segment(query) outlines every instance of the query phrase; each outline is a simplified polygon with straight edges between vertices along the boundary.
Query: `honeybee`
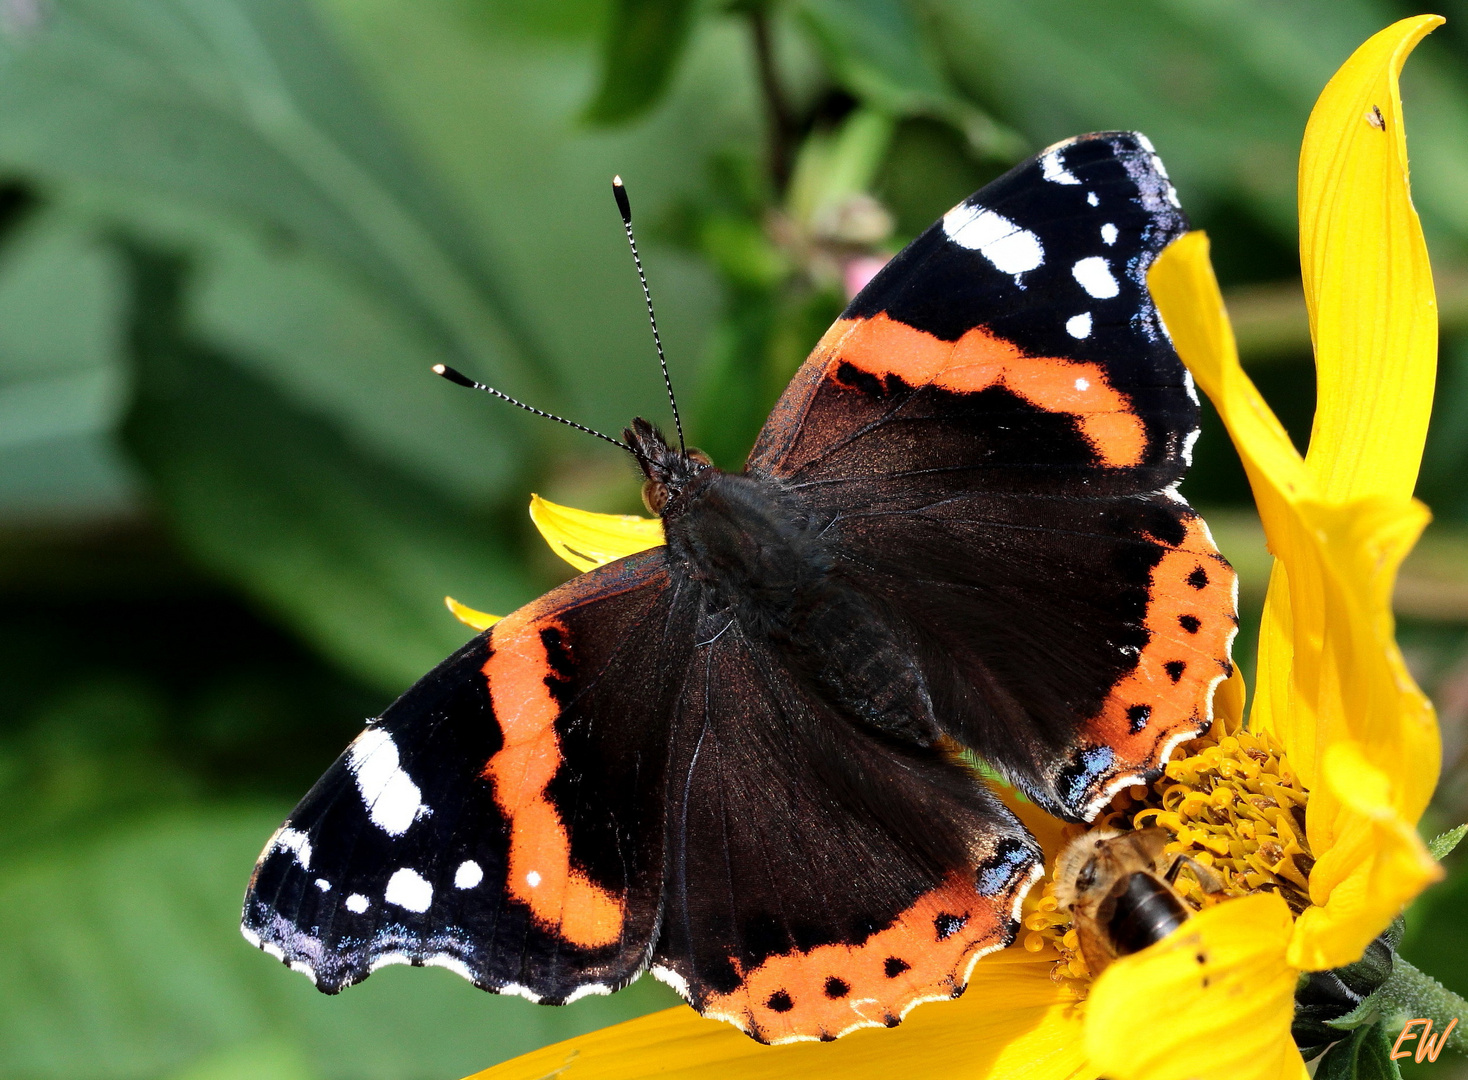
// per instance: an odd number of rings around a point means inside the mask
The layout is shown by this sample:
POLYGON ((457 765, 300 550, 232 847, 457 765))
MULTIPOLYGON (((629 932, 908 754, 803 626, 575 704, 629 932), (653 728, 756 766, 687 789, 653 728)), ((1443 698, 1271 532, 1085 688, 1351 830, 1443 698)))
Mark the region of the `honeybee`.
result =
POLYGON ((1223 884, 1211 870, 1186 855, 1165 856, 1164 849, 1170 838, 1165 829, 1154 827, 1127 832, 1105 829, 1094 830, 1072 840, 1057 860, 1055 895, 1059 907, 1071 913, 1082 956, 1094 977, 1117 958, 1135 953, 1163 939, 1193 914, 1172 883, 1185 865, 1206 893, 1220 893, 1223 884))

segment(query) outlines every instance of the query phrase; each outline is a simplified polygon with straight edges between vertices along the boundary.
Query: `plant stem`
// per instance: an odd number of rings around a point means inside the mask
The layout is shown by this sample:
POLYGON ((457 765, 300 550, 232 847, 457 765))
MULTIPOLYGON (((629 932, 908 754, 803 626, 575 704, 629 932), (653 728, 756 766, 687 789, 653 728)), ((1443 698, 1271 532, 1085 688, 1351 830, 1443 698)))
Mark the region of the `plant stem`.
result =
POLYGON ((768 132, 768 165, 778 198, 783 196, 790 178, 797 135, 797 124, 781 85, 776 64, 769 17, 764 5, 750 5, 748 12, 761 88, 767 114, 768 132))
POLYGON ((1468 1000, 1454 993, 1398 955, 1394 959, 1392 973, 1375 994, 1382 1013, 1391 1026, 1399 1027, 1408 1019, 1425 1017, 1432 1019, 1437 1030, 1442 1031, 1455 1018, 1460 1021, 1450 1034, 1446 1046, 1468 1056, 1468 1030, 1463 1026, 1468 1020, 1468 1000))

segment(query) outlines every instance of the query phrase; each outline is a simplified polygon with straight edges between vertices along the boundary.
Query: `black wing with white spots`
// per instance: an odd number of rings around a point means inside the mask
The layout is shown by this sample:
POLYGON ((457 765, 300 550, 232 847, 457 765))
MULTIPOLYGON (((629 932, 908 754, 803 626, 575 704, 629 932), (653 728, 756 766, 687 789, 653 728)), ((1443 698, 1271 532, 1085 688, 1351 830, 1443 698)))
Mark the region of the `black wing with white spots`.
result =
POLYGON ((623 986, 646 966, 657 928, 663 879, 664 783, 674 681, 650 672, 678 670, 692 647, 692 632, 679 634, 662 553, 654 550, 577 578, 499 623, 429 673, 362 733, 310 791, 265 848, 246 895, 242 928, 246 937, 332 994, 386 964, 436 965, 452 969, 482 988, 554 1003, 623 986))

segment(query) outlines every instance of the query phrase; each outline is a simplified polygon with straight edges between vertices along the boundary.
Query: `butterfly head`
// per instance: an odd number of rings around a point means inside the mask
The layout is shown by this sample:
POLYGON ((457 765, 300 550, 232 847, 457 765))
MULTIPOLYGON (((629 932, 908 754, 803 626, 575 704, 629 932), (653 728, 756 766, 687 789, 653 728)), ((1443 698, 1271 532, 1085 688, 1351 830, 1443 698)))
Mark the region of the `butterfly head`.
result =
POLYGON ((631 449, 646 477, 642 490, 643 503, 651 513, 661 515, 669 502, 688 481, 712 465, 711 459, 703 451, 693 448, 682 451, 672 448, 654 425, 642 418, 636 418, 623 433, 626 443, 631 449))

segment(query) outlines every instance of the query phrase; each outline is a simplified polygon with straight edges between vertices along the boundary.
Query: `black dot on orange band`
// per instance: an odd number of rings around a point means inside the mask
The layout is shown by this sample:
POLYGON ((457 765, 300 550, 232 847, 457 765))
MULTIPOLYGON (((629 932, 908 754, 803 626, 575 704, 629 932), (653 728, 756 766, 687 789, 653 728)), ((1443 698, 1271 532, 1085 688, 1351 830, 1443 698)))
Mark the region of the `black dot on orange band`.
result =
POLYGON ((1178 616, 1178 621, 1184 630, 1190 634, 1196 634, 1199 630, 1201 626, 1201 620, 1196 616, 1188 614, 1178 616))
POLYGON ((1178 683, 1186 669, 1186 663, 1182 661, 1171 661, 1164 664, 1164 669, 1173 683, 1178 683))
POLYGON ((1126 715, 1129 723, 1130 732, 1135 733, 1140 732, 1146 725, 1150 717, 1151 711, 1150 705, 1141 704, 1128 707, 1126 715))
POLYGON ((850 992, 850 985, 839 977, 831 976, 825 982, 824 989, 826 996, 833 999, 844 997, 850 992))
POLYGON ((1187 583, 1196 590, 1201 590, 1207 587, 1209 583, 1209 578, 1205 569, 1200 565, 1190 572, 1186 579, 1187 583))
POLYGON ((773 1011, 779 1013, 789 1012, 794 1006, 793 1000, 785 990, 778 990, 767 999, 766 1005, 773 1011))
POLYGON ((940 913, 934 920, 934 925, 938 940, 944 940, 960 930, 967 921, 965 916, 960 916, 947 913, 940 913))
POLYGON ((893 956, 889 956, 884 963, 884 972, 888 978, 894 978, 906 971, 909 970, 911 965, 903 959, 893 956))

